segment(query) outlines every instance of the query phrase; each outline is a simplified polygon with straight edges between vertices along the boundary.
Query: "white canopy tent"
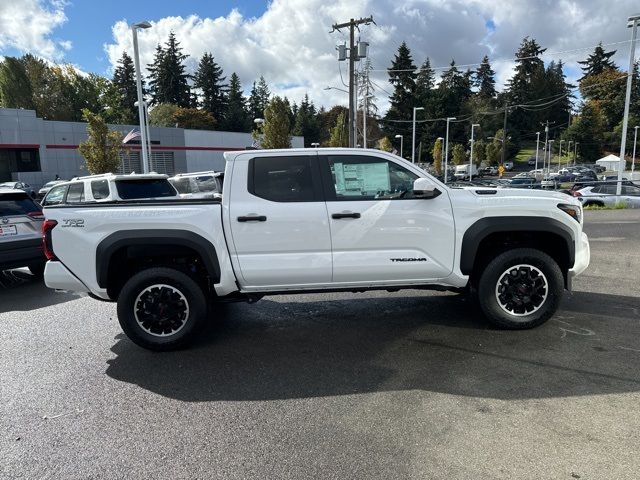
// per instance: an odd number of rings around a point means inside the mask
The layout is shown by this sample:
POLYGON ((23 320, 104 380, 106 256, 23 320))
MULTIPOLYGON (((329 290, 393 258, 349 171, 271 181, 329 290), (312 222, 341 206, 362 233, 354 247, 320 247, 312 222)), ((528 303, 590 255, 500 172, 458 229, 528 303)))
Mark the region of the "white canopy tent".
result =
POLYGON ((607 155, 607 156, 600 159, 596 161, 596 164, 605 167, 607 171, 613 171, 618 172, 620 164, 620 157, 612 154, 607 155))

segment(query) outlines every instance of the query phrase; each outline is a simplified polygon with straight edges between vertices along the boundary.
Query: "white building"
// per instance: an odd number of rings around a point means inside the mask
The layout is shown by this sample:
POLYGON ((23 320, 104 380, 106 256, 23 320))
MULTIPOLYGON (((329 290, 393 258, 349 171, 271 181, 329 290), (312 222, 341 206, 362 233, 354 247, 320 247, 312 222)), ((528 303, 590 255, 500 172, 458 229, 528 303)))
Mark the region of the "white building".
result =
MULTIPOLYGON (((20 180, 37 187, 59 176, 64 179, 87 174, 83 158, 77 150, 78 145, 87 139, 86 123, 78 122, 50 121, 38 118, 34 110, 10 109, 0 108, 0 181, 20 180)), ((253 144, 252 134, 217 131, 191 130, 179 128, 150 127, 151 147, 151 170, 171 175, 183 172, 224 169, 223 151, 243 150, 253 144)), ((121 173, 142 172, 139 141, 132 141, 123 149, 121 173)), ((138 126, 130 125, 112 125, 124 135, 138 126)), ((292 137, 292 147, 304 147, 303 137, 292 137)))

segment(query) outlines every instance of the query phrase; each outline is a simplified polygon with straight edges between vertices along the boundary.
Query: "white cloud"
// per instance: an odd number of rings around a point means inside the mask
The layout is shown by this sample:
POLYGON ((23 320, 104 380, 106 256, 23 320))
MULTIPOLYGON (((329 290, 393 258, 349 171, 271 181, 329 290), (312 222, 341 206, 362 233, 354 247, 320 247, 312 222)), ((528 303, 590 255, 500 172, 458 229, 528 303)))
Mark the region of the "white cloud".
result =
POLYGON ((67 2, 60 0, 1 0, 0 5, 0 50, 7 48, 13 48, 21 52, 29 52, 51 60, 61 60, 65 51, 71 48, 71 42, 51 38, 53 30, 65 23, 67 18, 64 12, 67 2))
MULTIPOLYGON (((358 36, 371 43, 370 52, 376 73, 374 80, 388 90, 386 70, 400 42, 407 41, 417 66, 428 56, 435 67, 447 66, 453 57, 461 65, 479 62, 485 54, 490 55, 500 85, 511 75, 514 54, 523 37, 532 36, 551 53, 588 47, 577 52, 545 56, 544 60, 563 59, 576 76, 579 72, 576 61, 585 58, 597 42, 609 43, 627 40, 629 35, 625 25, 627 16, 634 12, 635 2, 624 0, 614 2, 554 0, 405 0, 400 2, 392 0, 274 0, 269 4, 265 13, 257 18, 245 18, 235 9, 223 17, 213 19, 196 16, 163 18, 153 22, 153 27, 138 34, 143 64, 151 63, 156 44, 165 42, 170 31, 174 31, 186 53, 191 55, 188 64, 193 71, 199 58, 205 51, 211 51, 228 76, 234 71, 238 73, 246 90, 261 75, 265 76, 273 91, 298 102, 306 92, 319 105, 347 104, 346 95, 336 90, 324 91, 325 86, 342 87, 334 47, 348 39, 347 32, 328 34, 332 24, 372 14, 379 25, 363 26, 358 36), (493 22, 496 30, 488 32, 487 22, 493 22)), ((124 19, 113 26, 113 42, 104 47, 113 67, 124 49, 132 53, 131 32, 124 19)), ((628 43, 619 44, 616 62, 625 67, 628 43)), ((386 93, 378 92, 380 106, 384 108, 386 93)), ((342 64, 344 76, 347 64, 342 64)))

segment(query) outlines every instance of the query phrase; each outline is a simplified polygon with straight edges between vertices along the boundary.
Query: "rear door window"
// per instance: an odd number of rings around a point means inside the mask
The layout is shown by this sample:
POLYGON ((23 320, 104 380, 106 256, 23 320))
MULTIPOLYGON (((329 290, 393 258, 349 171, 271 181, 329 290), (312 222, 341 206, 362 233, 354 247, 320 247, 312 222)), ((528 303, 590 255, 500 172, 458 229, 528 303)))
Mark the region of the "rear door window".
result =
POLYGON ((156 198, 172 197, 176 196, 176 191, 167 179, 148 179, 146 180, 120 180, 116 182, 116 187, 120 198, 125 200, 156 198))
POLYGON ((317 200, 311 169, 310 157, 306 156, 290 157, 259 157, 250 160, 248 190, 252 194, 258 197, 275 202, 311 202, 317 200))

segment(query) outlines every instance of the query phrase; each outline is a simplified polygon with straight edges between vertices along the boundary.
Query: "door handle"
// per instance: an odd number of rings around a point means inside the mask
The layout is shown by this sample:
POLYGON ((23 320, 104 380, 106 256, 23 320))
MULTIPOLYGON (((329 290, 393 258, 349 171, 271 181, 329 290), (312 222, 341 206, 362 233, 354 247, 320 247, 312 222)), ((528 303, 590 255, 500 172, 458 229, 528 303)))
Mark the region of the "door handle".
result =
POLYGON ((263 215, 255 215, 253 216, 241 216, 237 217, 237 221, 240 222, 249 222, 253 221, 264 222, 267 220, 267 217, 263 215))
POLYGON ((356 219, 361 217, 360 213, 351 212, 349 213, 336 213, 332 214, 332 218, 335 219, 353 218, 356 219))

